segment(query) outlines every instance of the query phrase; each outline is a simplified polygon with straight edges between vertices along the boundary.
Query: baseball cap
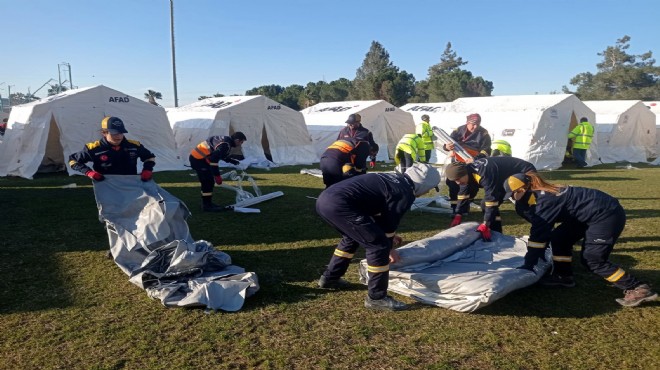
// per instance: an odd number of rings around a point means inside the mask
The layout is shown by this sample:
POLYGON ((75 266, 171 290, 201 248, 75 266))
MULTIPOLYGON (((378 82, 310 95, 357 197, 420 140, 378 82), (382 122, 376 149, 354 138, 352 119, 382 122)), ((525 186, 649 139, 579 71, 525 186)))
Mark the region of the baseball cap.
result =
POLYGON ((529 183, 530 180, 529 177, 522 173, 518 173, 509 177, 505 181, 503 185, 506 193, 504 199, 507 199, 511 197, 513 193, 529 183))
POLYGON ((361 116, 358 114, 350 114, 346 122, 348 124, 360 123, 361 121, 361 116))
POLYGON ((103 118, 101 122, 101 129, 106 130, 111 134, 120 134, 127 133, 127 130, 125 129, 123 121, 116 117, 108 116, 103 118))

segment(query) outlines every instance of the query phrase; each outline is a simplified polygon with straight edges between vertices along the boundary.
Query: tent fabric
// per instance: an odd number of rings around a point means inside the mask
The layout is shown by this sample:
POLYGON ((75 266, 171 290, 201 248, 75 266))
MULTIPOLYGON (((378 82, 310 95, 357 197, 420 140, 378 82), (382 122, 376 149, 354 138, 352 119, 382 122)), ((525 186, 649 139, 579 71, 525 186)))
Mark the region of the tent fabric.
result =
MULTIPOLYGON (((524 240, 492 231, 492 242, 483 242, 477 229, 479 223, 469 222, 443 231, 431 237, 410 243, 397 249, 402 261, 390 265, 389 280, 389 290, 398 294, 410 297, 420 302, 461 312, 471 312, 491 304, 513 291, 536 283, 551 266, 551 250, 546 251, 546 261, 540 261, 532 271, 515 268, 523 265, 527 245, 524 240)), ((366 260, 362 260, 359 267, 360 278, 364 284, 368 281, 366 260)))
POLYGON ((306 125, 313 140, 317 162, 325 150, 336 140, 341 129, 345 127, 349 115, 356 113, 361 114, 361 122, 363 126, 371 131, 375 142, 379 145, 378 161, 388 161, 394 158, 394 152, 396 145, 403 135, 415 132, 415 125, 411 114, 405 112, 383 100, 364 101, 323 102, 302 110, 306 125))
MULTIPOLYGON (((565 152, 569 132, 582 117, 588 118, 594 124, 595 114, 573 94, 551 94, 546 95, 495 96, 487 97, 460 98, 436 111, 434 116, 431 116, 431 125, 441 128, 448 133, 465 123, 467 114, 478 113, 482 116, 481 124, 490 134, 492 140, 505 140, 511 144, 513 156, 531 162, 538 170, 549 170, 561 167, 565 152)), ((598 157, 597 145, 592 144, 587 154, 588 166, 598 164, 598 157)), ((444 163, 446 159, 445 155, 439 154, 435 163, 444 163)))
MULTIPOLYGON (((660 118, 657 116, 660 116, 660 102, 656 101, 652 101, 648 102, 643 102, 646 106, 651 112, 655 114, 656 118, 655 123, 656 121, 656 125, 655 146, 654 151, 650 157, 652 158, 656 158, 660 157, 660 118)), ((657 160, 653 163, 657 164, 657 160)))
POLYGON ((112 255, 115 262, 128 277, 130 282, 147 291, 149 297, 159 299, 166 307, 204 307, 214 310, 236 311, 241 308, 246 297, 253 295, 259 288, 257 275, 233 264, 229 255, 214 249, 211 243, 202 240, 194 242, 185 219, 191 214, 183 203, 152 181, 142 182, 139 176, 108 175, 104 181, 94 183, 94 191, 101 222, 105 223, 112 255))
POLYGON ((210 98, 177 108, 169 108, 167 112, 176 142, 177 151, 187 164, 191 149, 210 136, 219 135, 229 135, 240 130, 248 138, 242 147, 242 154, 253 162, 259 162, 268 158, 277 165, 311 164, 317 161, 310 136, 305 125, 303 116, 298 112, 264 96, 235 96, 216 98, 210 98))
POLYGON ((597 143, 600 160, 604 163, 628 162, 635 163, 646 163, 648 159, 655 156, 656 134, 656 116, 640 100, 614 100, 610 101, 583 101, 596 115, 597 143))
POLYGON ((101 120, 106 116, 116 116, 122 119, 128 132, 126 138, 139 141, 156 155, 156 165, 153 171, 184 170, 183 161, 176 154, 174 138, 164 108, 153 105, 102 85, 92 87, 75 89, 26 104, 13 107, 8 122, 8 129, 0 148, 0 176, 18 176, 30 179, 39 171, 66 169, 69 175, 79 174, 68 166, 68 156, 82 150, 85 144, 100 139, 101 120))

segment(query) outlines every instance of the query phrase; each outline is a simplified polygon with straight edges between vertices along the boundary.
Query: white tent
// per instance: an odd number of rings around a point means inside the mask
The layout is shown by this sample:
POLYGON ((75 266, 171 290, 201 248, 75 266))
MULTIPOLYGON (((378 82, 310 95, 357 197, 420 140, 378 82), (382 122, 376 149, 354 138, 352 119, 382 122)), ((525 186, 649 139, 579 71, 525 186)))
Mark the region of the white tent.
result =
POLYGON ((656 121, 655 152, 651 156, 651 158, 655 158, 660 157, 660 117, 659 119, 660 113, 660 102, 656 101, 649 102, 643 102, 656 116, 656 121))
POLYGON ((248 139, 242 146, 243 155, 247 158, 259 160, 268 159, 279 165, 310 164, 316 161, 311 139, 300 113, 273 100, 264 96, 234 96, 205 99, 182 107, 169 109, 167 113, 174 132, 178 153, 187 161, 191 149, 211 135, 229 135, 238 131, 243 132, 248 139))
POLYGON ((367 101, 323 102, 302 110, 306 125, 313 140, 318 159, 328 146, 337 139, 340 130, 345 127, 349 114, 360 113, 362 125, 371 131, 375 141, 379 146, 378 161, 386 161, 394 157, 394 148, 403 135, 415 132, 415 126, 412 115, 403 111, 383 100, 367 101))
POLYGON ((648 158, 652 157, 655 151, 656 119, 655 115, 640 100, 612 100, 610 101, 583 101, 587 106, 595 112, 597 125, 597 138, 598 152, 603 163, 629 162, 634 163, 647 162, 648 158))
MULTIPOLYGON (((444 129, 447 133, 451 133, 446 123, 442 121, 442 114, 451 104, 451 102, 444 102, 440 103, 410 103, 405 105, 400 108, 403 111, 410 113, 413 117, 415 125, 416 125, 422 122, 421 117, 426 114, 430 118, 429 122, 431 126, 436 126, 444 129)), ((430 162, 433 163, 439 163, 439 158, 444 160, 445 156, 439 148, 432 151, 430 162)))
MULTIPOLYGON (((595 114, 575 96, 570 94, 553 94, 547 95, 496 96, 488 97, 458 98, 441 112, 436 113, 437 126, 449 133, 465 123, 467 115, 478 112, 482 118, 481 126, 488 130, 492 140, 504 139, 511 144, 513 156, 530 162, 540 169, 555 169, 560 167, 564 158, 569 132, 579 121, 580 117, 585 117, 594 125, 595 114)), ((592 144, 587 154, 588 165, 598 164, 597 145, 592 144)), ((440 156, 439 161, 445 161, 445 156, 440 156)))
POLYGON ((85 144, 100 139, 101 120, 106 116, 116 116, 122 119, 128 132, 125 137, 132 140, 137 140, 156 155, 156 171, 184 169, 182 160, 176 155, 174 138, 164 109, 99 84, 98 86, 71 90, 26 104, 13 107, 9 118, 7 131, 0 148, 0 177, 9 175, 30 178, 38 171, 54 171, 66 169, 69 174, 79 174, 68 166, 68 156, 82 150, 85 144))

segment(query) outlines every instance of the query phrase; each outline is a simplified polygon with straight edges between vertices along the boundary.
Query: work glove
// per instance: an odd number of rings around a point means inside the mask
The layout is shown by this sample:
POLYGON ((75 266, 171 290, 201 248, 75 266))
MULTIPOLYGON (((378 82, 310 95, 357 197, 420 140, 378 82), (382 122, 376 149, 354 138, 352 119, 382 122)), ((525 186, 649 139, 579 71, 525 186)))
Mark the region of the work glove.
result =
POLYGON ((90 178, 97 181, 100 181, 104 180, 105 177, 100 173, 93 170, 90 170, 86 172, 85 175, 90 178))
POLYGON ((485 224, 483 223, 479 225, 479 226, 477 229, 481 234, 484 241, 490 241, 491 239, 491 233, 490 228, 485 224))
POLYGON ((152 178, 153 172, 150 170, 143 170, 140 176, 142 181, 145 182, 150 181, 152 178))
POLYGON ((215 183, 218 185, 221 185, 223 181, 222 177, 221 175, 218 175, 214 176, 215 183))
POLYGON ((374 168, 375 168, 376 163, 374 162, 376 161, 370 161, 369 163, 369 167, 373 169, 374 168))
POLYGON ((453 227, 458 225, 461 224, 462 216, 459 214, 455 214, 457 215, 454 215, 449 227, 453 227))

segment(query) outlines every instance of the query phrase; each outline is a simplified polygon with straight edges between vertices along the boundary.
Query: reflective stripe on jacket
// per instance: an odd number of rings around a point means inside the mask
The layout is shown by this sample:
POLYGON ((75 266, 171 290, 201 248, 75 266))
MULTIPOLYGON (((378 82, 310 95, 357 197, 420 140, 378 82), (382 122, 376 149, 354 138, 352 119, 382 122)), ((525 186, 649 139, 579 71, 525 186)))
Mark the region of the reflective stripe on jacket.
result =
POLYGON ((429 150, 433 149, 433 134, 431 126, 429 122, 423 121, 416 126, 416 134, 421 136, 423 140, 425 150, 429 150))
POLYGON ((592 141, 594 130, 593 126, 588 122, 580 122, 568 135, 568 139, 574 139, 573 149, 588 149, 592 141))
POLYGON ((425 145, 422 139, 419 135, 415 134, 405 134, 402 138, 397 144, 395 152, 400 150, 411 155, 414 161, 420 161, 422 162, 426 160, 425 151, 425 145))

